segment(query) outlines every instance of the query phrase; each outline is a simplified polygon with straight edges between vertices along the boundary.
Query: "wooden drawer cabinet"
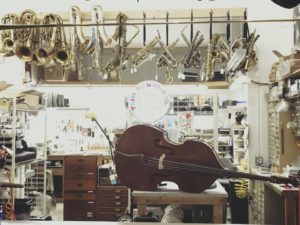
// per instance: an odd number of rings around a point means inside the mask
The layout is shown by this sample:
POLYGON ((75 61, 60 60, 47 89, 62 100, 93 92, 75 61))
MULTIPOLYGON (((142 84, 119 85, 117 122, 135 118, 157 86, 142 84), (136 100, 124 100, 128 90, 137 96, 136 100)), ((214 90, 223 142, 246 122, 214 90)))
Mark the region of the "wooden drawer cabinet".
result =
POLYGON ((97 210, 98 216, 98 220, 105 221, 115 221, 122 215, 123 215, 127 208, 128 204, 128 191, 127 187, 123 186, 104 186, 104 185, 98 187, 97 198, 98 204, 97 210))
POLYGON ((97 161, 98 163, 97 156, 66 156, 64 162, 65 162, 64 179, 64 220, 97 220, 97 200, 96 196, 97 190, 97 167, 98 169, 97 161))

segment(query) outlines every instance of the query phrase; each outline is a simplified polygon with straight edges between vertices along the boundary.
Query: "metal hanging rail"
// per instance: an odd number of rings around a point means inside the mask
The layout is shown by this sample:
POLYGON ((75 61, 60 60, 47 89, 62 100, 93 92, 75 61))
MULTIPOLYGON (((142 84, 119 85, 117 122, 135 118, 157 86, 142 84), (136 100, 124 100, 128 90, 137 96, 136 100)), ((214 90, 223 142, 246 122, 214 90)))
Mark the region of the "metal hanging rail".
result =
MULTIPOLYGON (((30 28, 51 27, 71 27, 78 26, 82 27, 97 26, 116 26, 121 24, 119 23, 107 23, 103 24, 91 23, 87 23, 85 24, 63 24, 59 25, 55 24, 45 24, 23 25, 0 25, 0 30, 17 29, 30 28)), ((213 23, 266 23, 270 23, 291 22, 299 22, 300 20, 300 19, 262 19, 258 20, 231 20, 227 21, 223 20, 213 20, 213 23)), ((208 24, 211 22, 209 21, 197 21, 193 20, 195 21, 183 21, 169 22, 145 22, 147 23, 142 22, 128 23, 122 24, 125 25, 164 25, 169 24, 169 25, 190 24, 208 24)))

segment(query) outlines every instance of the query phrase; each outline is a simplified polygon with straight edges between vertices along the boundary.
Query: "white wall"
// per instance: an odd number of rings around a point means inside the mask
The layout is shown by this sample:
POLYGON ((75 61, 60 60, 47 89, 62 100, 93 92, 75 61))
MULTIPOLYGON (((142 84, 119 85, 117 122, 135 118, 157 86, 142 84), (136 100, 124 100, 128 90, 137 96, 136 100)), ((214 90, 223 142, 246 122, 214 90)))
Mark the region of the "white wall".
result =
MULTIPOLYGON (((292 18, 292 10, 285 9, 276 5, 269 0, 220 0, 210 1, 204 0, 200 1, 194 0, 142 0, 138 3, 134 0, 108 0, 102 1, 92 0, 88 1, 80 0, 67 1, 57 0, 45 0, 41 1, 31 0, 22 1, 17 0, 1 1, 0 6, 0 15, 11 12, 19 12, 29 8, 39 12, 57 12, 68 11, 71 5, 78 5, 84 11, 88 11, 94 4, 100 4, 104 10, 129 10, 162 9, 217 8, 246 7, 248 10, 248 19, 265 19, 292 18)), ((292 23, 250 23, 250 30, 255 29, 260 36, 256 46, 257 46, 259 61, 256 70, 250 73, 251 78, 257 81, 265 82, 268 81, 268 76, 272 63, 278 59, 272 54, 272 50, 277 50, 285 54, 289 54, 293 45, 293 32, 292 23)), ((89 87, 67 87, 55 89, 51 87, 51 91, 65 92, 71 99, 74 104, 82 105, 91 103, 95 104, 98 109, 99 116, 104 123, 111 123, 116 126, 120 118, 124 114, 123 101, 124 95, 128 94, 130 90, 128 87, 121 88, 121 87, 114 88, 102 87, 93 88, 89 87)), ((267 145, 266 130, 267 118, 266 107, 266 103, 264 97, 264 92, 258 87, 249 87, 249 107, 248 118, 251 126, 250 131, 250 145, 254 155, 258 154, 262 154, 267 151, 267 145)), ((14 57, 5 60, 6 64, 0 64, 0 80, 5 80, 15 84, 20 88, 23 68, 23 63, 14 57)), ((183 92, 189 93, 191 88, 179 88, 183 92)))

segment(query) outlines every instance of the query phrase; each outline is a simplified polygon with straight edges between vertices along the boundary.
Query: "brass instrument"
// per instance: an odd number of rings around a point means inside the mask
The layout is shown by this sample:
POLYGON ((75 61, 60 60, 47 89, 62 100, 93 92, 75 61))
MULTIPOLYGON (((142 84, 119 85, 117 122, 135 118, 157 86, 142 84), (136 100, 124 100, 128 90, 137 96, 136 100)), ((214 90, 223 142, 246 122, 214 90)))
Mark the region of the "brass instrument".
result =
POLYGON ((227 63, 230 57, 230 49, 226 42, 224 40, 220 35, 221 34, 214 33, 212 39, 209 44, 207 51, 206 68, 206 74, 210 80, 211 79, 212 79, 214 75, 214 70, 216 62, 217 63, 221 64, 221 67, 224 67, 227 63))
MULTIPOLYGON (((1 49, 0 51, 4 53, 6 57, 7 56, 11 56, 14 55, 15 46, 16 36, 16 30, 12 29, 10 30, 6 30, 2 31, 1 36, 1 49)), ((17 25, 19 22, 19 18, 16 14, 10 13, 5 15, 4 15, 2 19, 1 20, 3 25, 17 25)))
POLYGON ((201 68, 201 63, 202 65, 201 59, 200 46, 204 39, 203 35, 200 35, 199 37, 200 31, 197 31, 191 43, 189 42, 182 30, 181 35, 188 46, 189 49, 188 50, 185 54, 181 60, 181 61, 185 68, 189 68, 192 66, 194 66, 196 68, 201 68))
POLYGON ((115 32, 112 37, 115 41, 116 42, 114 50, 112 59, 106 64, 105 70, 107 74, 109 74, 110 78, 113 79, 118 79, 119 73, 122 70, 124 70, 128 68, 129 64, 129 60, 130 56, 126 53, 126 49, 137 35, 139 33, 139 29, 138 26, 134 25, 133 26, 136 30, 132 36, 127 42, 127 30, 126 23, 128 18, 124 13, 120 12, 117 16, 116 19, 116 23, 118 23, 118 25, 115 30, 115 32))
POLYGON ((147 59, 151 53, 151 49, 153 49, 159 41, 159 37, 156 37, 153 39, 145 46, 132 56, 131 57, 131 61, 133 65, 137 66, 143 64, 147 59))
POLYGON ((163 49, 164 51, 162 55, 160 57, 157 62, 157 66, 160 67, 164 65, 166 65, 172 68, 176 68, 178 64, 176 58, 174 57, 172 52, 173 50, 176 46, 180 39, 178 38, 169 46, 168 47, 162 42, 160 38, 159 37, 158 42, 163 49))
POLYGON ((228 62, 228 61, 230 57, 230 47, 228 45, 220 35, 218 35, 218 42, 217 42, 220 48, 219 52, 220 56, 219 54, 219 59, 222 63, 224 62, 228 62))
POLYGON ((179 41, 179 38, 176 39, 171 45, 167 47, 159 38, 158 41, 160 45, 163 49, 164 51, 157 61, 157 67, 166 66, 166 74, 167 80, 165 80, 169 83, 171 83, 173 82, 172 69, 177 68, 178 64, 178 63, 172 52, 173 50, 176 46, 179 41))
MULTIPOLYGON (((79 40, 81 50, 86 53, 89 54, 93 54, 93 53, 95 49, 92 42, 92 38, 88 37, 84 37, 84 35, 81 27, 80 26, 76 26, 75 32, 79 40)), ((74 23, 80 25, 81 23, 80 11, 79 7, 75 6, 74 6, 72 7, 71 8, 71 15, 73 18, 72 20, 76 22, 74 23)))
MULTIPOLYGON (((39 46, 35 51, 37 59, 38 60, 40 64, 48 64, 52 59, 52 52, 54 51, 56 43, 57 29, 59 29, 55 26, 56 27, 41 27, 40 29, 39 42, 39 46)), ((52 14, 47 14, 43 19, 41 22, 41 25, 56 24, 57 24, 57 22, 56 15, 52 14)))
POLYGON ((243 72, 248 71, 248 68, 256 65, 257 63, 257 57, 256 53, 254 49, 255 42, 256 42, 260 35, 255 35, 256 31, 254 31, 254 32, 250 34, 249 39, 248 39, 246 44, 247 48, 246 59, 245 64, 242 68, 242 70, 243 72))
MULTIPOLYGON (((69 64, 70 58, 70 50, 67 43, 65 32, 63 26, 60 26, 57 32, 58 32, 57 37, 57 44, 56 48, 55 53, 53 56, 54 62, 63 66, 65 66, 69 64)), ((57 24, 62 25, 63 23, 62 18, 56 14, 57 24)))
MULTIPOLYGON (((103 46, 105 42, 105 40, 107 44, 109 42, 107 36, 106 37, 102 37, 99 26, 97 25, 98 26, 92 28, 92 36, 93 44, 95 48, 95 50, 93 54, 93 66, 97 71, 101 78, 104 78, 104 72, 102 56, 103 54, 103 46)), ((99 6, 94 6, 91 13, 92 17, 92 23, 97 24, 103 24, 103 19, 102 8, 99 6)), ((106 34, 104 30, 103 26, 100 26, 102 31, 106 34)), ((111 38, 110 41, 111 43, 111 38)))
POLYGON ((97 29, 99 33, 99 38, 100 36, 105 47, 111 44, 113 39, 107 35, 106 31, 105 30, 103 25, 104 23, 103 14, 101 6, 97 5, 93 7, 92 12, 92 20, 95 19, 95 22, 98 24, 100 24, 100 26, 97 26, 97 29))
MULTIPOLYGON (((17 30, 17 38, 18 42, 16 46, 15 52, 18 57, 22 60, 26 62, 30 62, 35 60, 34 51, 35 45, 37 41, 35 38, 37 38, 38 34, 38 29, 30 28, 23 28, 17 30)), ((28 10, 23 11, 20 17, 20 24, 23 25, 34 25, 36 21, 36 15, 34 11, 28 9, 28 10)))

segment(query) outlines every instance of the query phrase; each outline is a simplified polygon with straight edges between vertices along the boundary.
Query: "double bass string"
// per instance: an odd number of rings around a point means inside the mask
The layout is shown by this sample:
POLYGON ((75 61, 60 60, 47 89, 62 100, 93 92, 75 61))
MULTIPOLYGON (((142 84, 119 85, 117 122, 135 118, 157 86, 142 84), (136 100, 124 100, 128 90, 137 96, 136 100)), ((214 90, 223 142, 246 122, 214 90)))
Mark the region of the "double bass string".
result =
MULTIPOLYGON (((250 174, 233 171, 226 169, 220 169, 204 166, 194 164, 185 162, 176 162, 172 161, 164 160, 163 165, 165 169, 175 170, 179 171, 183 169, 184 170, 206 174, 210 174, 214 175, 225 176, 238 177, 251 178, 270 181, 271 179, 268 177, 250 174)), ((149 157, 144 155, 143 157, 144 161, 144 164, 147 165, 154 167, 158 167, 159 160, 157 158, 149 157)))

